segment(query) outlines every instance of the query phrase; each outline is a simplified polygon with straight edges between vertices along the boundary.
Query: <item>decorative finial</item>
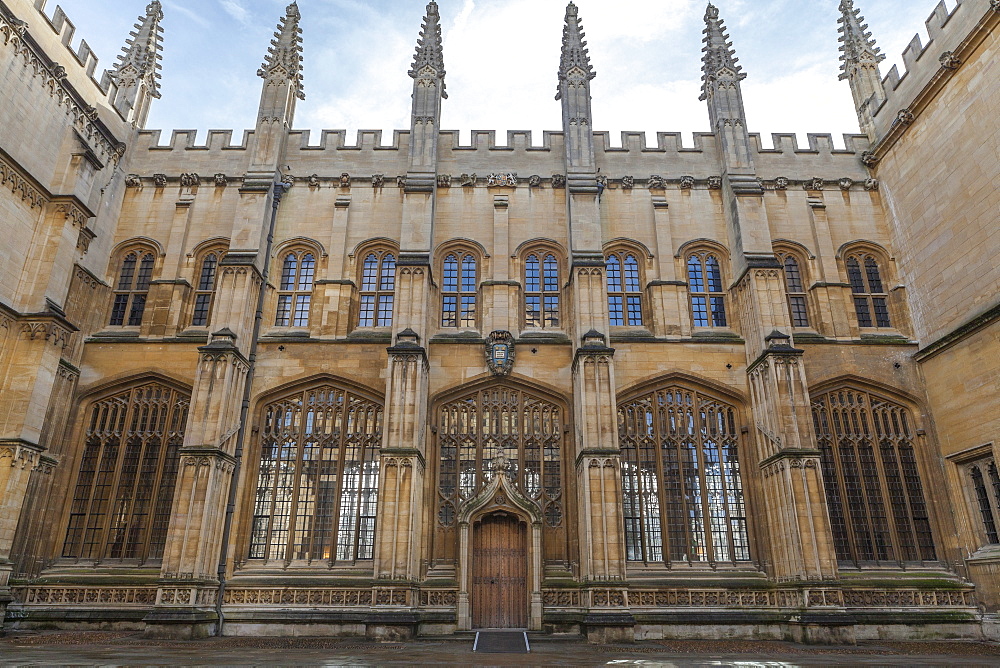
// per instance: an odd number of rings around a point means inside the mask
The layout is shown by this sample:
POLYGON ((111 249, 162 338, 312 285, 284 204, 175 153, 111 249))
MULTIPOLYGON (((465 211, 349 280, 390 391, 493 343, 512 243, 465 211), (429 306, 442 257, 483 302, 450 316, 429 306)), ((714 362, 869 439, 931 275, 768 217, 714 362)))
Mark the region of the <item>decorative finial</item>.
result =
POLYGON ((444 80, 446 73, 444 65, 442 31, 440 23, 440 14, 437 2, 432 0, 427 6, 420 33, 412 66, 408 73, 411 78, 438 78, 441 82, 442 97, 447 99, 446 87, 444 80))
POLYGON ((855 8, 853 0, 842 0, 838 8, 842 15, 838 20, 840 36, 839 40, 841 53, 842 71, 839 78, 843 80, 849 78, 855 69, 877 69, 879 63, 885 60, 885 56, 877 45, 859 9, 855 8))
POLYGON ((724 77, 730 78, 737 82, 744 80, 746 76, 738 62, 730 37, 726 32, 725 22, 720 18, 719 10, 713 4, 708 4, 705 16, 706 27, 704 31, 702 93, 699 100, 706 101, 710 85, 717 80, 724 77))
POLYGON ((295 1, 286 7, 286 14, 280 20, 262 67, 258 71, 258 76, 268 80, 277 79, 289 81, 295 87, 297 99, 304 100, 302 69, 302 31, 298 24, 302 17, 295 1))
POLYGON ((159 84, 162 55, 161 50, 161 34, 163 30, 159 23, 164 17, 160 0, 154 0, 147 5, 145 15, 138 17, 133 36, 127 40, 110 75, 112 79, 121 90, 135 87, 141 81, 145 80, 151 96, 160 99, 159 84))
POLYGON ((560 100, 562 96, 561 84, 571 78, 589 81, 595 78, 596 74, 591 63, 588 49, 577 6, 571 1, 567 6, 564 26, 561 57, 558 77, 560 84, 557 90, 556 100, 560 100))

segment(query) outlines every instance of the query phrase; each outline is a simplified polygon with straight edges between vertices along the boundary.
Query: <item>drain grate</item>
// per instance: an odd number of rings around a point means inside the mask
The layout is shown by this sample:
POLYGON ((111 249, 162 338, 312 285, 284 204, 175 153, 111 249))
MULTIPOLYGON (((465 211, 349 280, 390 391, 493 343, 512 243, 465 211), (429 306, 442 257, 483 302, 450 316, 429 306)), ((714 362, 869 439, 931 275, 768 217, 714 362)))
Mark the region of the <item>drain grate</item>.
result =
POLYGON ((484 653, 529 653, 530 649, 526 632, 518 631, 483 631, 477 632, 473 652, 484 653))

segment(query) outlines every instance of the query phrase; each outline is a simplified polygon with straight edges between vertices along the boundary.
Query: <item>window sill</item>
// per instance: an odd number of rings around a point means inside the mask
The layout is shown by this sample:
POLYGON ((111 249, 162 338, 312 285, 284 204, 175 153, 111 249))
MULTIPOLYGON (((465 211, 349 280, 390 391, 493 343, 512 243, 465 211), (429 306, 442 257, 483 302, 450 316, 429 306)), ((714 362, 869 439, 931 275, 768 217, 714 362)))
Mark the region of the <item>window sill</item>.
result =
POLYGON ((693 339, 698 339, 715 340, 731 342, 743 342, 742 337, 734 331, 728 328, 697 327, 693 329, 692 336, 693 339))
POLYGON ((436 334, 430 339, 430 343, 466 343, 485 344, 485 340, 478 330, 453 330, 451 331, 442 331, 436 334))
POLYGON ((1000 544, 987 544, 979 549, 966 559, 967 563, 977 565, 995 564, 1000 562, 1000 544))
POLYGON ((530 328, 521 331, 515 343, 522 344, 553 344, 570 345, 572 342, 568 335, 562 330, 549 330, 530 328))

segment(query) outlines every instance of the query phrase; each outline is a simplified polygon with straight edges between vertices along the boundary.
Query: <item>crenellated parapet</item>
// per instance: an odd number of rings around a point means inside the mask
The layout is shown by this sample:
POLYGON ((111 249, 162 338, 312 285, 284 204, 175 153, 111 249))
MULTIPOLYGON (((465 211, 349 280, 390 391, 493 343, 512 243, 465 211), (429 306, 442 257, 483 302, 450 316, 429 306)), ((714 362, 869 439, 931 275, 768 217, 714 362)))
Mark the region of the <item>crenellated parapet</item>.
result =
POLYGON ((918 119, 921 112, 984 39, 1000 22, 1000 5, 994 0, 961 0, 950 13, 942 0, 926 20, 927 39, 926 44, 920 34, 915 35, 902 54, 905 71, 901 72, 897 66, 892 67, 882 81, 885 92, 885 100, 869 102, 878 139, 876 149, 868 162, 873 166, 889 146, 918 119))

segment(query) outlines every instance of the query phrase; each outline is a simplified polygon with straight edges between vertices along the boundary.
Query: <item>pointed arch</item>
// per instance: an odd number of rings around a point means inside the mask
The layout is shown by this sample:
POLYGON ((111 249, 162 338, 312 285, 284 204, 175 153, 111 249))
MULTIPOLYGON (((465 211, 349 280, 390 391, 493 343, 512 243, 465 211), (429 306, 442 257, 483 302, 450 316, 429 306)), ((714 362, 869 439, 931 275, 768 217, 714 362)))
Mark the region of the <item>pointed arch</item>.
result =
POLYGON ((937 559, 930 512, 925 496, 917 445, 918 429, 909 400, 883 385, 843 376, 818 385, 810 391, 814 429, 821 456, 824 485, 838 559, 855 567, 935 563, 937 559))
POLYGON ((68 508, 61 558, 90 562, 98 561, 124 565, 140 565, 161 560, 164 551, 177 473, 190 402, 190 389, 149 372, 122 379, 105 382, 86 391, 87 401, 82 405, 78 438, 84 442, 68 508))
POLYGON ((246 538, 245 558, 254 566, 276 562, 301 566, 329 567, 336 563, 372 560, 374 551, 384 407, 381 397, 325 374, 295 381, 272 389, 258 398, 251 462, 245 499, 252 511, 244 524, 246 538))
POLYGON ((735 565, 751 560, 750 529, 741 468, 742 403, 731 390, 713 383, 710 390, 703 381, 681 374, 673 374, 641 383, 621 395, 618 402, 619 444, 622 456, 622 480, 626 554, 628 561, 661 564, 676 562, 735 565))

